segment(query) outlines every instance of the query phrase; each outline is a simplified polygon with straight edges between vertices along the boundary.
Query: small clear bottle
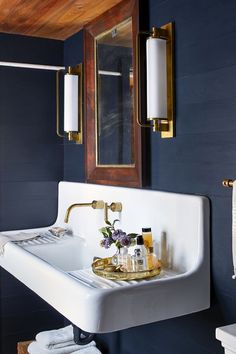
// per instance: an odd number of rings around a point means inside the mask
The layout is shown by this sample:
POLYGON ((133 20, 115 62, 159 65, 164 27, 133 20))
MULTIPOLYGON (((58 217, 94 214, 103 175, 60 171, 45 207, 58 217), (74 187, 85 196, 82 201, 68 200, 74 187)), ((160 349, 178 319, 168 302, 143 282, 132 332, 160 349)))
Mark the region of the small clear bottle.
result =
POLYGON ((132 272, 133 267, 132 269, 131 259, 131 256, 132 255, 128 254, 123 258, 123 261, 122 268, 121 268, 123 272, 132 272))
POLYGON ((112 258, 112 263, 117 266, 124 266, 122 265, 127 264, 127 259, 129 255, 128 256, 128 251, 127 247, 123 247, 121 248, 120 248, 112 258))
POLYGON ((134 250, 134 254, 132 257, 132 267, 133 271, 137 272, 139 271, 143 271, 147 269, 146 259, 147 253, 144 243, 142 235, 138 235, 136 240, 137 242, 137 244, 134 250))
POLYGON ((124 265, 125 262, 126 264, 127 254, 128 256, 128 251, 127 247, 122 247, 121 249, 120 247, 120 252, 118 256, 118 265, 124 265))
POLYGON ((131 258, 132 260, 132 269, 134 272, 138 272, 146 270, 146 258, 142 255, 142 251, 139 249, 135 249, 134 254, 131 258))

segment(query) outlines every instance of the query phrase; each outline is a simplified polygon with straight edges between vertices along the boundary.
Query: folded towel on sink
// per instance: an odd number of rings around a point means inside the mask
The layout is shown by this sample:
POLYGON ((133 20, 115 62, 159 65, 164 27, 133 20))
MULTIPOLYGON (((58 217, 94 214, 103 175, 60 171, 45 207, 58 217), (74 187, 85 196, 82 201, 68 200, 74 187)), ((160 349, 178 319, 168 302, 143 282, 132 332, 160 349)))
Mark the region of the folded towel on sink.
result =
POLYGON ((84 354, 99 354, 100 352, 95 346, 95 342, 92 342, 87 345, 78 345, 74 343, 74 345, 65 346, 60 348, 54 349, 45 349, 47 348, 41 346, 39 342, 35 341, 29 345, 28 349, 28 353, 33 354, 71 354, 77 352, 75 353, 84 354), (95 352, 93 348, 97 349, 95 352))
POLYGON ((0 233, 0 255, 2 255, 4 251, 4 248, 5 244, 11 241, 23 241, 33 239, 39 236, 40 235, 36 233, 32 233, 20 232, 19 233, 6 235, 7 234, 0 233))

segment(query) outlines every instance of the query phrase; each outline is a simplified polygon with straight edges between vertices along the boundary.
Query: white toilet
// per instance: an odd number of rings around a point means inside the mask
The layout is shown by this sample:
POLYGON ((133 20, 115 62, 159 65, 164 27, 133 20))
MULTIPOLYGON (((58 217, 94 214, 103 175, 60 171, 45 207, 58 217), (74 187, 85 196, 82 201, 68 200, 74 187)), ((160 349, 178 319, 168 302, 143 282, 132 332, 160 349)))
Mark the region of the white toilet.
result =
POLYGON ((221 341, 221 345, 224 347, 225 351, 224 353, 227 354, 236 354, 236 324, 231 324, 233 325, 229 325, 222 327, 216 328, 216 338, 221 341))

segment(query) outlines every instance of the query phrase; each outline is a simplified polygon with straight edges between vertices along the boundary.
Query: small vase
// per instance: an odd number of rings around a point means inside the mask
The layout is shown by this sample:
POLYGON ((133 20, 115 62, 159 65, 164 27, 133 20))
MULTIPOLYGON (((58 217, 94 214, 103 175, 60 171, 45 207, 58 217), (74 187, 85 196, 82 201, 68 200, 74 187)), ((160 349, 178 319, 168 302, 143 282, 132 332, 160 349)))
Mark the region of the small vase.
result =
POLYGON ((122 248, 117 248, 117 250, 113 257, 112 258, 112 263, 117 266, 121 266, 127 263, 128 248, 126 247, 120 247, 122 248))

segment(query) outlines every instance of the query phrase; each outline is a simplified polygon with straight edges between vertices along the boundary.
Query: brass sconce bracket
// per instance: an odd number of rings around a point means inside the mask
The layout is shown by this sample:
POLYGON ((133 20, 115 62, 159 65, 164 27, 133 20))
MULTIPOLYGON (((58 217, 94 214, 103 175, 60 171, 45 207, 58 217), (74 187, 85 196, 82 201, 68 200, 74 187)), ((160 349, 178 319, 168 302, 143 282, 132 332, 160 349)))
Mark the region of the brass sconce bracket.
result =
POLYGON ((233 183, 234 181, 230 179, 226 179, 222 181, 222 185, 225 187, 233 187, 233 183))
MULTIPOLYGON (((73 75, 78 75, 80 79, 79 80, 79 93, 78 102, 79 108, 78 106, 79 115, 78 120, 79 118, 79 131, 77 132, 73 131, 69 131, 68 134, 68 139, 69 141, 73 141, 77 144, 82 144, 83 142, 83 94, 82 96, 83 88, 83 65, 82 63, 75 66, 74 67, 70 66, 67 68, 66 73, 73 75)), ((59 114, 60 108, 60 74, 61 72, 65 72, 65 70, 60 70, 56 72, 56 132, 59 137, 63 138, 66 136, 60 132, 60 112, 59 114)))
POLYGON ((112 212, 121 212, 122 210, 122 203, 118 202, 112 202, 109 206, 108 203, 105 203, 104 208, 104 220, 105 222, 109 221, 108 218, 108 212, 109 208, 112 212))
POLYGON ((72 132, 68 132, 68 139, 69 141, 73 141, 77 143, 77 144, 81 144, 83 143, 82 138, 82 133, 78 132, 80 133, 72 132))
POLYGON ((154 132, 161 132, 161 138, 170 138, 174 137, 174 86, 173 79, 174 75, 173 58, 173 48, 174 32, 173 23, 169 23, 159 28, 155 27, 152 28, 152 32, 139 32, 137 36, 137 49, 136 54, 137 70, 136 74, 137 82, 136 86, 137 88, 137 97, 136 101, 137 109, 137 122, 139 126, 144 127, 152 128, 154 132), (145 124, 141 121, 141 111, 140 104, 141 100, 140 67, 140 38, 142 35, 146 37, 158 38, 166 40, 167 76, 167 118, 160 118, 156 117, 148 120, 145 124))
POLYGON ((152 126, 153 132, 159 132, 163 133, 165 132, 169 132, 170 127, 169 122, 166 118, 166 120, 162 119, 157 119, 155 118, 152 120, 153 122, 152 126))
POLYGON ((155 27, 152 27, 152 32, 148 34, 153 38, 157 38, 168 39, 168 32, 164 27, 164 26, 159 28, 155 27))

